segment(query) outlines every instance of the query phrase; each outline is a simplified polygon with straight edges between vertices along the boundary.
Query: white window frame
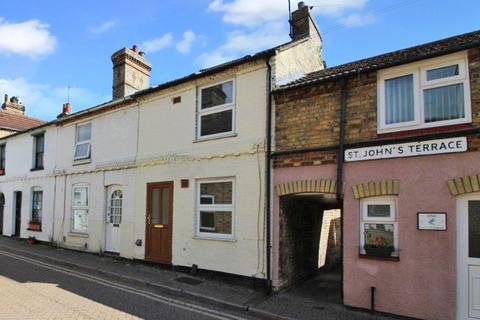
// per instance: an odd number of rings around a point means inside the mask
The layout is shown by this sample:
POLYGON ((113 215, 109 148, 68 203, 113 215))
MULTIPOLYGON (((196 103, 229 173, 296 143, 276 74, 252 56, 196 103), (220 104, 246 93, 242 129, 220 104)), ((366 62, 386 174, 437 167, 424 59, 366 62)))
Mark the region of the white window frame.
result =
POLYGON ((360 200, 360 226, 359 230, 360 234, 360 254, 366 254, 364 247, 365 243, 365 236, 364 232, 365 228, 365 224, 394 224, 394 250, 392 253, 392 257, 398 257, 399 253, 398 240, 398 223, 397 214, 398 210, 397 203, 397 199, 393 197, 374 197, 360 200), (368 205, 390 205, 391 210, 390 213, 390 217, 368 217, 368 205))
POLYGON ((86 234, 88 233, 89 223, 89 217, 90 209, 89 211, 90 201, 90 188, 88 184, 81 183, 72 185, 71 194, 71 228, 70 228, 72 233, 81 233, 86 234), (74 222, 75 216, 75 210, 86 210, 86 230, 78 230, 74 228, 75 224, 74 222), (75 189, 79 188, 87 188, 86 192, 87 200, 86 206, 76 206, 74 202, 74 198, 75 190, 75 189))
POLYGON ((198 88, 198 94, 197 117, 197 128, 196 139, 200 140, 216 138, 226 136, 230 136, 235 133, 236 129, 235 125, 236 113, 236 82, 234 78, 228 79, 202 86, 198 88), (202 124, 201 117, 211 114, 218 113, 230 110, 232 110, 232 129, 231 131, 213 134, 207 135, 201 135, 202 124), (202 90, 218 85, 222 84, 232 82, 232 102, 208 108, 204 110, 201 109, 202 103, 202 90))
POLYGON ((382 70, 379 71, 377 77, 377 133, 385 133, 419 129, 445 126, 458 124, 471 123, 472 119, 471 109, 470 88, 468 65, 468 57, 466 52, 461 52, 450 55, 382 70), (449 85, 458 84, 463 83, 464 89, 464 118, 431 122, 425 123, 424 97, 423 90, 449 85), (390 124, 386 124, 385 81, 394 78, 408 75, 413 75, 414 100, 414 120, 406 122, 390 124), (435 80, 427 81, 426 75, 428 70, 435 69, 455 64, 459 64, 459 75, 435 80))
POLYGON ((75 132, 75 138, 74 157, 74 161, 79 160, 90 159, 91 157, 91 148, 92 132, 93 126, 91 122, 86 122, 88 123, 81 123, 76 125, 75 132), (78 137, 79 127, 85 126, 86 125, 90 125, 90 139, 88 140, 78 141, 78 137), (88 142, 88 149, 87 156, 75 156, 76 151, 78 146, 81 145, 87 144, 88 142))
POLYGON ((199 238, 215 239, 219 239, 234 240, 235 238, 235 178, 223 178, 221 179, 198 179, 196 182, 196 217, 195 236, 199 238), (231 234, 225 234, 215 233, 200 231, 200 211, 231 211, 231 234), (232 204, 200 204, 201 188, 201 184, 206 183, 220 183, 223 182, 232 182, 232 204))

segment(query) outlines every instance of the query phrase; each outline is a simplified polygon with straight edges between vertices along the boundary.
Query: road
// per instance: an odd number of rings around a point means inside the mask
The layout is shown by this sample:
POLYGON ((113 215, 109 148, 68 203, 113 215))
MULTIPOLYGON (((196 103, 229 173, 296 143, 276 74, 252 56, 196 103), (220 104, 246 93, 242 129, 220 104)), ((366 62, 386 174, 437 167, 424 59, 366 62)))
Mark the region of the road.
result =
POLYGON ((159 319, 165 320, 172 319, 221 319, 230 320, 253 319, 251 315, 241 314, 233 311, 221 310, 216 307, 202 305, 153 292, 146 288, 124 284, 64 267, 44 262, 0 249, 0 319, 159 319))

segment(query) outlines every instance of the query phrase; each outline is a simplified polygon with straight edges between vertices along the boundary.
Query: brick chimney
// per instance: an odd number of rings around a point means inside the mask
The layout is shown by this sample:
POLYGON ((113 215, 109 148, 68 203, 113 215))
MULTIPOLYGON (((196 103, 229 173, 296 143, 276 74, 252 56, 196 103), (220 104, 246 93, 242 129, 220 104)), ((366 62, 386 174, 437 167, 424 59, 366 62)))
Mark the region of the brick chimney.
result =
POLYGON ((291 35, 290 35, 293 40, 296 40, 313 35, 320 35, 320 31, 313 18, 310 13, 310 8, 302 1, 298 3, 298 9, 291 14, 291 19, 290 23, 291 29, 291 35))
POLYGON ((22 104, 18 99, 16 96, 9 97, 6 93, 4 97, 4 102, 1 107, 4 110, 8 112, 15 113, 23 115, 25 114, 25 108, 22 104))
POLYGON ((114 53, 111 58, 113 65, 113 100, 122 98, 141 90, 149 88, 151 65, 145 58, 145 53, 138 50, 138 46, 135 45, 130 48, 124 48, 114 53))
POLYGON ((71 113, 71 105, 68 101, 67 103, 64 103, 62 109, 62 113, 60 113, 57 117, 57 118, 61 118, 67 116, 71 113))

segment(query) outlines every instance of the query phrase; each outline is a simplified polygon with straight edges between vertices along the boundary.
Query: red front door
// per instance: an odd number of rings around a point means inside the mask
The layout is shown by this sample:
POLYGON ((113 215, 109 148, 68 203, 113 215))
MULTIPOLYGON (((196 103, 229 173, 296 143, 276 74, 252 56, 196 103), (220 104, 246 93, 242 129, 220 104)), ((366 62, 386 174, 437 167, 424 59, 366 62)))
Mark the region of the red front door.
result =
POLYGON ((147 201, 146 224, 146 230, 145 259, 148 261, 170 264, 172 259, 172 236, 173 202, 173 181, 167 182, 147 183, 147 201))

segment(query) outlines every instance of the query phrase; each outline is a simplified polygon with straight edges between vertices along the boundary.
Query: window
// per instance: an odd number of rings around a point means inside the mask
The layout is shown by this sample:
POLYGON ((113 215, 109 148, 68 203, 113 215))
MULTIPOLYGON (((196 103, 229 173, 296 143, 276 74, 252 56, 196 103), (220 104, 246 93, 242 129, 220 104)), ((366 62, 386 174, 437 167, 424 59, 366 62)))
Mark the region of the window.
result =
POLYGON ((0 175, 4 175, 5 173, 5 157, 6 145, 4 144, 2 145, 0 145, 0 175))
POLYGON ((198 111, 198 127, 197 138, 222 136, 234 132, 234 115, 235 99, 234 80, 225 82, 208 87, 200 88, 200 95, 198 111))
POLYGON ((89 211, 88 194, 89 188, 85 185, 78 186, 74 186, 72 196, 72 231, 77 232, 86 233, 88 229, 88 215, 89 211))
POLYGON ((378 197, 367 199, 361 201, 360 245, 360 253, 375 256, 398 256, 398 237, 396 213, 396 200, 388 197, 378 197))
POLYGON ((460 56, 458 55, 440 58, 423 62, 383 70, 379 72, 379 83, 378 87, 379 107, 378 114, 379 132, 390 132, 456 124, 471 122, 469 83, 467 65, 467 60, 464 54, 460 56))
POLYGON ((90 144, 91 136, 91 123, 86 124, 77 125, 76 132, 76 143, 74 155, 74 160, 89 159, 91 155, 91 142, 90 144))
POLYGON ((44 133, 34 136, 34 146, 33 165, 33 169, 43 169, 44 163, 43 164, 44 156, 44 133))
POLYGON ((198 181, 197 220, 197 235, 218 238, 233 238, 233 216, 234 208, 233 204, 234 190, 234 182, 231 178, 227 180, 218 180, 198 181))
POLYGON ((41 189, 33 188, 32 191, 32 206, 31 219, 31 223, 41 224, 42 220, 43 200, 43 192, 41 189))
POLYGON ((116 190, 112 192, 109 205, 109 210, 108 221, 106 222, 113 224, 118 225, 121 223, 122 213, 122 199, 123 195, 121 190, 116 190))

